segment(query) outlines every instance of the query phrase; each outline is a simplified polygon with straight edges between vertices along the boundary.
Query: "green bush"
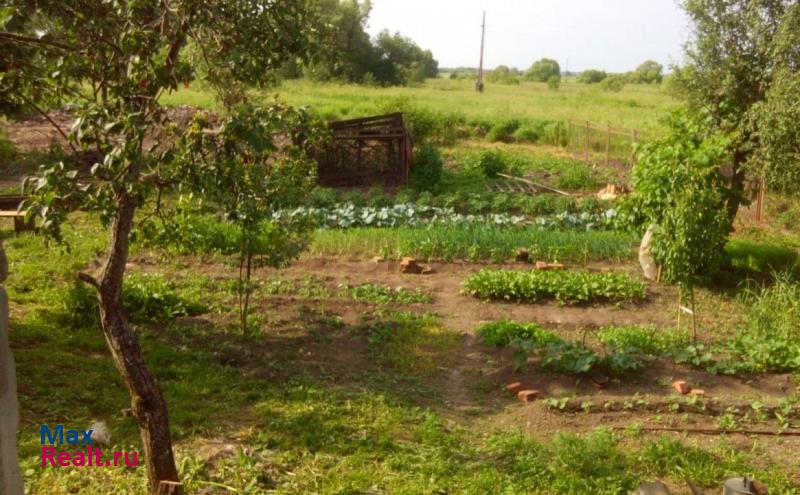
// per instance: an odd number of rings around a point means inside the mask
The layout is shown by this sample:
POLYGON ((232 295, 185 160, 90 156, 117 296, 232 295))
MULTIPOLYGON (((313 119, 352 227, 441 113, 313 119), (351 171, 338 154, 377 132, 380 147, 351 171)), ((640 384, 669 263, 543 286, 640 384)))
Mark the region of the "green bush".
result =
POLYGON ((521 125, 520 121, 516 119, 510 119, 512 120, 501 121, 494 124, 488 134, 487 139, 491 142, 501 142, 508 143, 513 141, 514 134, 521 125))
POLYGON ((643 231, 649 226, 655 226, 653 240, 653 257, 663 267, 664 280, 691 286, 699 279, 716 273, 725 261, 724 249, 732 228, 732 221, 728 214, 728 200, 734 194, 729 179, 722 174, 723 165, 728 162, 729 138, 709 134, 705 123, 683 112, 677 112, 671 117, 669 134, 640 147, 632 178, 633 194, 627 196, 623 205, 624 212, 643 231))
POLYGON ((498 150, 488 150, 469 158, 466 164, 467 170, 474 171, 488 178, 496 178, 499 173, 507 172, 509 167, 509 159, 505 154, 498 150))
POLYGON ((514 132, 513 137, 516 142, 525 142, 534 144, 542 141, 545 136, 545 122, 527 122, 522 125, 514 132))
POLYGON ((438 150, 433 145, 425 144, 415 150, 411 172, 409 185, 417 191, 427 191, 433 193, 437 193, 440 189, 442 174, 443 164, 441 156, 438 150))
POLYGON ((605 71, 590 69, 582 72, 578 78, 578 82, 586 84, 594 84, 602 82, 607 77, 607 73, 605 71))
POLYGON ((627 80, 625 76, 617 74, 606 77, 600 84, 603 90, 613 92, 621 92, 624 88, 626 84, 627 80))
POLYGON ((562 304, 571 304, 595 301, 618 301, 643 299, 646 293, 644 284, 623 274, 558 271, 522 271, 485 269, 468 278, 463 285, 464 292, 481 299, 504 300, 532 303, 543 300, 553 299, 562 304))
POLYGON ((342 202, 342 194, 337 190, 320 186, 316 186, 310 193, 308 199, 309 206, 320 208, 330 208, 342 202))

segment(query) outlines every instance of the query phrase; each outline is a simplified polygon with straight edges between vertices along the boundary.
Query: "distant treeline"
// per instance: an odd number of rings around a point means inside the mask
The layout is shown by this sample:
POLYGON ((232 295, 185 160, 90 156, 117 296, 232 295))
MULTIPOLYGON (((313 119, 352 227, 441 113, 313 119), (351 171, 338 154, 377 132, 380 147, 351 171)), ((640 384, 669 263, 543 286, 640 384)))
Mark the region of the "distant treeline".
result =
POLYGON ((319 55, 316 61, 306 66, 300 66, 294 63, 287 64, 281 76, 285 78, 307 77, 318 80, 335 80, 353 83, 388 86, 421 83, 427 78, 438 77, 438 64, 431 51, 422 49, 410 38, 385 30, 372 39, 366 31, 366 26, 372 7, 370 0, 322 0, 319 5, 324 18, 332 28, 332 39, 330 48, 319 55))
MULTIPOLYGON (((625 84, 661 84, 664 79, 664 69, 662 65, 652 60, 646 61, 639 65, 636 70, 620 74, 613 74, 601 70, 591 69, 580 72, 562 72, 559 63, 552 59, 544 58, 535 62, 525 71, 504 65, 498 65, 494 69, 486 71, 486 80, 491 83, 510 84, 518 84, 523 81, 546 82, 552 89, 557 89, 563 77, 577 76, 579 82, 586 84, 595 84, 602 83, 604 89, 615 91, 621 90, 625 84)), ((470 78, 477 76, 478 68, 460 68, 442 69, 443 73, 448 73, 451 79, 470 78)))

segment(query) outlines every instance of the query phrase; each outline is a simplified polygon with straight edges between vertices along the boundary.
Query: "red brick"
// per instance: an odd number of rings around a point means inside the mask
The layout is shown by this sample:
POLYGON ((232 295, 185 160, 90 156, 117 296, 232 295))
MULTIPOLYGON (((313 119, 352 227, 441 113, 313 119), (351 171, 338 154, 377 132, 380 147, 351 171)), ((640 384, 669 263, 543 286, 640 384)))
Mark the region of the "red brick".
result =
POLYGON ((535 264, 535 269, 540 270, 547 270, 548 268, 548 263, 543 261, 537 261, 535 264))
POLYGON ((689 394, 691 392, 692 388, 686 381, 677 381, 673 383, 673 388, 679 393, 683 395, 689 394))
POLYGON ((517 396, 520 401, 526 402, 530 402, 534 401, 537 397, 539 393, 537 390, 521 390, 517 392, 517 396))
POLYGON ((511 392, 512 393, 516 393, 522 390, 522 384, 519 382, 513 382, 515 383, 511 383, 506 386, 507 391, 511 392))
POLYGON ((406 257, 408 258, 403 258, 400 264, 400 272, 405 273, 417 274, 421 273, 423 269, 414 258, 410 258, 406 257))

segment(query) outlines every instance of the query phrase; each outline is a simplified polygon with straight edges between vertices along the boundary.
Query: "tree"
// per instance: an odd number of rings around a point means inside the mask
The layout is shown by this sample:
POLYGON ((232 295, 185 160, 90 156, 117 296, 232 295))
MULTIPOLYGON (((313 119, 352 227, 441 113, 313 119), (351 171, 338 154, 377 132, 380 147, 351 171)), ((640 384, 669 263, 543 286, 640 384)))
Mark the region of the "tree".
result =
POLYGON ((771 55, 775 68, 772 83, 766 93, 765 101, 756 104, 750 114, 757 130, 760 147, 756 150, 754 159, 756 172, 764 176, 772 188, 794 192, 800 190, 800 128, 797 124, 800 120, 800 62, 800 5, 795 4, 787 14, 772 46, 771 55))
POLYGON ((632 82, 643 84, 660 84, 663 79, 663 66, 657 62, 651 60, 647 60, 638 66, 636 70, 631 75, 632 82))
MULTIPOLYGON (((180 145, 179 131, 168 119, 159 101, 161 95, 176 88, 186 70, 178 55, 190 39, 203 50, 213 71, 212 83, 234 80, 244 85, 261 83, 288 58, 310 58, 315 52, 319 30, 314 2, 302 0, 231 0, 223 2, 197 0, 109 2, 9 0, 0 11, 0 59, 3 106, 9 108, 25 106, 46 115, 37 101, 69 102, 77 118, 71 132, 59 128, 78 156, 43 171, 42 176, 32 183, 33 199, 27 203, 29 217, 39 216, 46 234, 60 239, 60 226, 71 210, 95 211, 110 232, 106 256, 99 274, 80 273, 80 279, 97 289, 102 329, 112 357, 131 396, 132 412, 140 429, 151 493, 157 492, 162 481, 176 481, 178 477, 173 455, 166 402, 156 380, 145 363, 142 350, 124 312, 122 287, 136 212, 151 199, 172 188, 181 187, 187 174, 167 172, 166 164, 185 164, 188 171, 197 165, 180 145), (93 150, 99 158, 84 166, 85 150, 93 150)), ((254 132, 247 139, 268 139, 254 132)), ((225 130, 209 130, 209 139, 225 130)))
POLYGON ((582 72, 578 78, 578 82, 586 84, 594 84, 602 82, 607 76, 607 72, 593 69, 589 69, 582 72))
POLYGON ((775 83, 783 67, 796 74, 800 58, 796 43, 786 45, 784 51, 778 48, 782 40, 794 37, 800 28, 797 3, 789 0, 684 0, 683 5, 694 25, 694 34, 686 48, 687 66, 675 70, 687 102, 692 111, 709 116, 708 123, 715 130, 730 137, 732 187, 734 192, 725 208, 731 218, 735 217, 742 200, 747 168, 758 168, 757 157, 768 155, 763 149, 767 141, 761 136, 774 133, 763 125, 770 120, 762 118, 770 106, 765 103, 771 95, 779 98, 783 91, 775 83))
POLYGON ((669 133, 664 137, 643 146, 638 152, 632 178, 633 193, 626 200, 624 208, 639 228, 655 227, 653 242, 653 256, 664 271, 664 279, 691 288, 700 277, 714 274, 724 261, 724 247, 732 228, 732 222, 725 212, 725 206, 731 194, 731 181, 721 173, 721 165, 729 159, 727 139, 710 131, 702 119, 688 117, 685 111, 671 115, 669 133))
POLYGON ((561 75, 560 66, 557 61, 548 58, 544 58, 537 61, 525 72, 524 79, 528 81, 545 82, 549 81, 553 76, 558 77, 560 82, 561 75))
POLYGON ((508 84, 519 84, 519 81, 516 75, 518 69, 512 69, 505 65, 498 65, 495 69, 489 72, 486 77, 487 81, 495 83, 508 84))
POLYGON ((375 72, 376 79, 394 84, 406 84, 410 82, 422 82, 427 78, 434 78, 438 76, 438 63, 429 50, 423 50, 412 40, 397 33, 392 34, 384 29, 377 37, 375 46, 381 62, 375 72))

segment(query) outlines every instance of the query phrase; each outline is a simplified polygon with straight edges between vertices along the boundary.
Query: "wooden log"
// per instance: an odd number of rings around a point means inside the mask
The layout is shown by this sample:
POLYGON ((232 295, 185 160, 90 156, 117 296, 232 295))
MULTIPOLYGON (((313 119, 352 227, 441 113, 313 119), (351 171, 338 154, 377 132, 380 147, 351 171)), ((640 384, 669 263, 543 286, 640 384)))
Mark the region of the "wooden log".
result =
POLYGON ((173 481, 161 481, 158 488, 157 495, 183 495, 184 492, 182 483, 173 481))

